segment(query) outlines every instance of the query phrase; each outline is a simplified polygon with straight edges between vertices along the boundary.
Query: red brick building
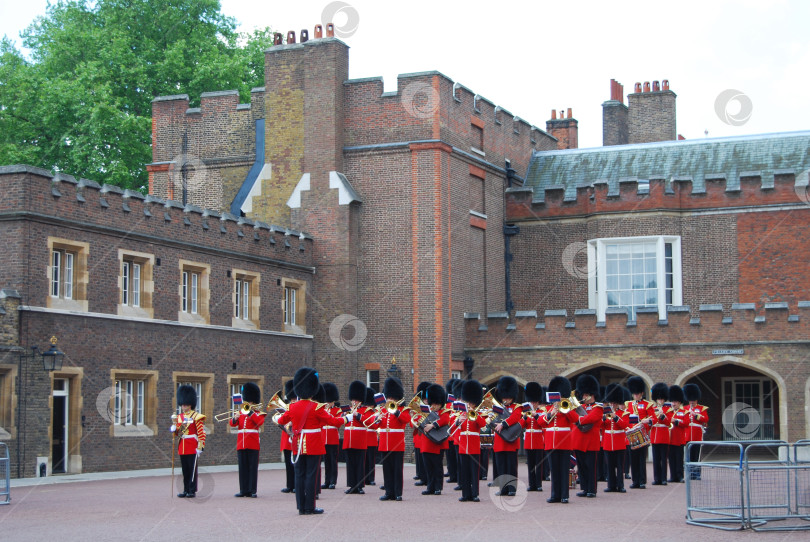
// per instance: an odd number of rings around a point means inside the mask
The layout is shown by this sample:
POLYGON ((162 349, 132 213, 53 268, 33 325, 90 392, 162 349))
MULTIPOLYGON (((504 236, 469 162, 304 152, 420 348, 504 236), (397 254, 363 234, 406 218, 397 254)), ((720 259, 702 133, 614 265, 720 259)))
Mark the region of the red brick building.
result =
MULTIPOLYGON (((612 81, 611 99, 603 104, 605 148, 577 149, 578 124, 571 111, 553 112, 543 131, 437 71, 399 75, 396 92, 385 92, 381 78, 348 80, 348 46, 315 30, 316 39, 272 47, 266 54, 266 84, 241 105, 235 91, 206 92, 193 110, 185 94, 154 99, 149 197, 22 166, 0 168, 0 229, 11 256, 0 270, 0 437, 12 450, 12 470, 31 477, 43 459, 70 472, 166 466, 171 451, 165 432, 179 382, 197 385, 208 417, 230 408, 230 395, 246 379, 259 382, 266 399, 303 363, 312 364, 345 395, 350 380, 361 379, 374 386, 396 369, 407 386, 469 374, 489 385, 505 374, 546 384, 553 375, 595 374, 603 386, 637 373, 649 384, 699 382, 713 417, 707 438, 805 438, 810 432, 804 406, 810 402, 807 329, 810 305, 804 273, 810 254, 802 241, 808 218, 807 172, 810 167, 810 133, 676 142, 675 95, 668 84, 637 85, 625 107, 623 87, 612 81), (62 371, 48 374, 18 357, 36 343, 43 348, 54 334, 67 357, 62 371), (722 413, 741 404, 754 422, 723 424, 722 413)), ((234 437, 211 421, 205 462, 233 463, 234 437)), ((278 460, 276 431, 265 431, 262 460, 278 460)))

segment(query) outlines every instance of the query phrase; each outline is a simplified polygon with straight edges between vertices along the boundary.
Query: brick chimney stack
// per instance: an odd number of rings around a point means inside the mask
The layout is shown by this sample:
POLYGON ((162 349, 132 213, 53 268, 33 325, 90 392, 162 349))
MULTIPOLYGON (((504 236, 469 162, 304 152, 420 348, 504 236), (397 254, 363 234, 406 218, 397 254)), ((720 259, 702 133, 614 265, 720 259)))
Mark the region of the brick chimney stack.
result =
POLYGON ((676 94, 669 89, 669 80, 663 80, 661 85, 658 81, 648 82, 636 83, 634 93, 628 95, 629 110, 628 121, 628 143, 640 143, 677 140, 676 125, 676 94))
POLYGON ((551 119, 546 122, 546 131, 558 140, 557 145, 557 149, 574 149, 578 148, 578 121, 572 117, 572 108, 568 108, 567 113, 563 110, 559 110, 559 119, 556 110, 552 110, 551 115, 551 119))
POLYGON ((628 143, 628 108, 624 103, 624 98, 623 85, 614 79, 611 80, 610 100, 603 102, 603 146, 621 145, 628 143))

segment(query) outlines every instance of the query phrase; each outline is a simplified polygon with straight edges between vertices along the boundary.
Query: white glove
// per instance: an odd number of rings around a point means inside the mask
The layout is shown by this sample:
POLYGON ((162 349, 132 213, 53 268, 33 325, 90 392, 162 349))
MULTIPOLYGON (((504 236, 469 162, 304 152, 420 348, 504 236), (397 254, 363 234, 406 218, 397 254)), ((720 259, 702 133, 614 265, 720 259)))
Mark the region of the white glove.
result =
POLYGON ((170 428, 170 432, 174 433, 176 431, 177 427, 176 425, 172 425, 170 428))

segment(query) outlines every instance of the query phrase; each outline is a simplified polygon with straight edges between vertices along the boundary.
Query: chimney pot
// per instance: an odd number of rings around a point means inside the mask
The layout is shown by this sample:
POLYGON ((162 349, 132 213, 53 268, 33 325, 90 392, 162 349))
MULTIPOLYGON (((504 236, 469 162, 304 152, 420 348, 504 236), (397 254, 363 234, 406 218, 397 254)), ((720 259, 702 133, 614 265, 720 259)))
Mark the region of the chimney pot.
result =
POLYGON ((283 43, 283 37, 281 33, 276 32, 273 36, 273 44, 276 45, 282 45, 283 43))
POLYGON ((551 114, 551 120, 556 120, 557 118, 557 111, 552 109, 551 114))
POLYGON ((327 37, 334 37, 334 24, 332 23, 328 23, 326 27, 326 31, 327 37))
POLYGON ((653 85, 652 90, 656 92, 660 91, 660 85, 659 81, 655 80, 657 81, 653 81, 653 85))
POLYGON ((321 24, 317 24, 314 28, 314 39, 319 39, 323 37, 323 28, 321 24))
POLYGON ((559 112, 559 117, 560 119, 564 119, 565 117, 564 111, 562 108, 559 112))
POLYGON ((643 87, 643 92, 646 93, 650 92, 650 82, 644 82, 643 87))
POLYGON ((567 118, 571 119, 572 117, 572 108, 568 108, 567 111, 567 118))
POLYGON ((641 93, 642 91, 642 86, 640 82, 636 82, 634 92, 637 93, 641 93))
POLYGON ((306 29, 302 29, 300 33, 300 42, 303 43, 307 42, 309 39, 308 30, 306 29))
POLYGON ((663 90, 669 90, 669 81, 666 79, 665 78, 662 82, 663 90))
POLYGON ((292 31, 288 31, 287 36, 287 44, 295 44, 296 42, 296 37, 295 32, 291 30, 292 31))

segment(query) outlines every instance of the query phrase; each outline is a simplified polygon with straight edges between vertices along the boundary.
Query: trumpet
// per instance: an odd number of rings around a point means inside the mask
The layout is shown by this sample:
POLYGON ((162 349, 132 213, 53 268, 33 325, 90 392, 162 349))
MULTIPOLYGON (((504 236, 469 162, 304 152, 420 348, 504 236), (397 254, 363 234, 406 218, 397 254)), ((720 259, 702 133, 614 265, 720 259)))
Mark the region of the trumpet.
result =
POLYGON ((563 414, 567 414, 570 410, 575 410, 581 406, 575 395, 576 390, 572 390, 569 398, 564 398, 560 401, 559 412, 563 414))
POLYGON ((383 404, 378 406, 374 408, 375 413, 375 417, 369 417, 363 422, 366 427, 369 428, 371 423, 373 423, 377 418, 381 417, 383 413, 387 413, 390 415, 396 415, 398 406, 402 403, 404 399, 397 401, 392 400, 394 399, 389 399, 383 404))

